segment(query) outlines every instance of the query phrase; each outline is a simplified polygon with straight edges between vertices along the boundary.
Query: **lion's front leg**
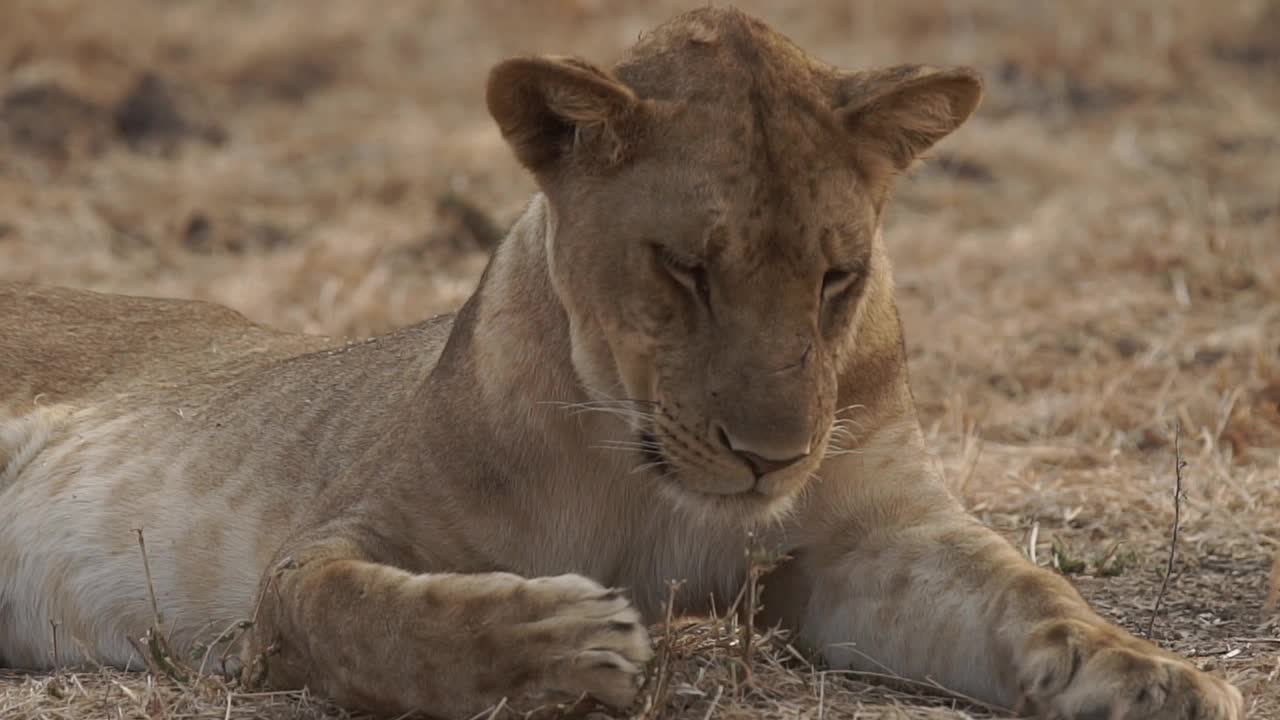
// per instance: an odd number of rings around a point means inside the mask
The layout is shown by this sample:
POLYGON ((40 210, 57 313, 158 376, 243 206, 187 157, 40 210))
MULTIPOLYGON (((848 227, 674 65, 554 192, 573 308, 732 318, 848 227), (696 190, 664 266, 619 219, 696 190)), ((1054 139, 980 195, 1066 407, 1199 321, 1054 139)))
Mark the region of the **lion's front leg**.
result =
MULTIPOLYGON (((1244 717, 1242 697, 1233 686, 1101 619, 1062 576, 1031 564, 1005 540, 966 513, 922 468, 916 477, 894 472, 895 483, 851 482, 843 498, 827 497, 819 523, 823 534, 811 536, 766 589, 765 603, 798 628, 801 640, 821 652, 832 665, 933 683, 987 702, 1055 718, 1230 720, 1244 717), (842 518, 833 517, 829 508, 838 508, 842 518)), ((871 448, 859 461, 882 467, 871 448)))
POLYGON ((271 686, 286 688, 307 687, 346 706, 394 715, 420 710, 437 717, 468 717, 507 698, 514 702, 571 699, 585 694, 616 707, 633 701, 652 648, 637 613, 622 595, 577 574, 531 579, 505 573, 417 575, 366 560, 349 546, 328 543, 283 560, 265 582, 262 612, 244 667, 264 671, 271 686))
POLYGON ((812 594, 800 623, 802 638, 818 648, 834 665, 927 681, 1008 708, 1032 710, 1049 717, 1119 720, 1146 718, 1243 718, 1242 698, 1235 688, 1105 621, 1090 610, 1071 586, 1056 574, 1028 563, 1005 540, 968 517, 943 515, 916 527, 874 532, 827 567, 812 567, 812 594))

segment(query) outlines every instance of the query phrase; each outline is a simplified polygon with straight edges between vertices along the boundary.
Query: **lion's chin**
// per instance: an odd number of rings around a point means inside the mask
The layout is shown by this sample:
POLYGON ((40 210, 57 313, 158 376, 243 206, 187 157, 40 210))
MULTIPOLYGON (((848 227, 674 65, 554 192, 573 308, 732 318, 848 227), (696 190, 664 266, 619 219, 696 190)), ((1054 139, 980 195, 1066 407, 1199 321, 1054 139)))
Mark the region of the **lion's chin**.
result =
POLYGON ((681 513, 701 524, 733 524, 748 528, 781 521, 795 508, 798 492, 775 495, 770 495, 753 488, 740 492, 721 493, 698 490, 681 481, 680 473, 669 471, 659 478, 660 494, 681 513))

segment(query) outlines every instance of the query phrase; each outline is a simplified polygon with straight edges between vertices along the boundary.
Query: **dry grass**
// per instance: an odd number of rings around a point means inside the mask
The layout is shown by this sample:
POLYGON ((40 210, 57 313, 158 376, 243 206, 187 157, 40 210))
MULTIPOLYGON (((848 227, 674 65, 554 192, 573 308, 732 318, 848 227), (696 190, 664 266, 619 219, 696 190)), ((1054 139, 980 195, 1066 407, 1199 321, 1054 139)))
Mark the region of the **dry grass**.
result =
MULTIPOLYGON (((632 718, 690 718, 819 717, 833 720, 885 718, 934 719, 993 716, 981 704, 948 695, 927 684, 897 689, 866 683, 884 678, 857 676, 815 667, 778 635, 756 635, 749 665, 743 662, 741 627, 726 620, 688 620, 674 623, 669 634, 658 629, 658 658, 643 696, 632 710, 632 718), (660 663, 664 669, 661 683, 655 675, 660 663)), ((344 711, 305 692, 240 692, 217 677, 184 682, 104 668, 89 672, 68 672, 30 677, 0 670, 0 705, 7 720, 86 720, 90 718, 220 718, 240 720, 263 718, 299 718, 329 720, 366 717, 344 711)), ((608 710, 586 700, 575 704, 516 709, 502 705, 492 717, 604 717, 608 710)))
MULTIPOLYGON (((1035 558, 1082 571, 1076 583, 1101 610, 1133 630, 1145 629, 1161 582, 1173 512, 1173 427, 1182 423, 1186 467, 1178 557, 1154 638, 1215 667, 1242 686, 1257 717, 1280 717, 1280 637, 1275 616, 1263 614, 1268 570, 1280 544, 1280 85, 1280 9, 1273 3, 1145 0, 1064 4, 903 0, 890 5, 826 0, 792 5, 743 1, 821 57, 850 67, 913 61, 976 64, 988 78, 987 101, 976 118, 901 185, 888 227, 918 400, 929 437, 949 480, 974 511, 1024 545, 1037 527, 1035 558)), ((684 3, 586 0, 502 4, 493 0, 173 3, 150 0, 12 0, 0 14, 0 277, 223 302, 262 322, 293 329, 362 337, 457 306, 477 279, 493 230, 514 218, 531 189, 482 111, 483 74, 500 56, 527 51, 575 52, 604 61, 684 3)), ((868 686, 805 664, 777 637, 754 643, 749 683, 731 623, 682 624, 670 638, 671 692, 651 701, 647 717, 963 717, 983 714, 978 708, 868 686)), ((107 672, 34 677, 0 674, 0 718, 189 717, 339 717, 339 712, 304 694, 247 695, 208 679, 182 686, 167 678, 107 672)))

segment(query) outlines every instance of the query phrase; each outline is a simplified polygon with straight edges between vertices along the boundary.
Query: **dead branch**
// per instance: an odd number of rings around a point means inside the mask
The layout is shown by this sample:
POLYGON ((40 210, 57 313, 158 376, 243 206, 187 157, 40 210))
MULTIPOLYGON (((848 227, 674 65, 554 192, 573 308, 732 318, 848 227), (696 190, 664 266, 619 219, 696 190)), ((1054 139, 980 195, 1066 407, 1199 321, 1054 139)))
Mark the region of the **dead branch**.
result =
POLYGON ((1150 640, 1174 569, 1180 526, 1180 513, 1183 496, 1182 486, 1183 482, 1182 472, 1187 464, 1182 456, 1180 444, 1181 434, 1181 421, 1175 421, 1175 436, 1174 440, 1175 460, 1174 516, 1168 558, 1164 575, 1145 634, 1146 639, 1150 640))

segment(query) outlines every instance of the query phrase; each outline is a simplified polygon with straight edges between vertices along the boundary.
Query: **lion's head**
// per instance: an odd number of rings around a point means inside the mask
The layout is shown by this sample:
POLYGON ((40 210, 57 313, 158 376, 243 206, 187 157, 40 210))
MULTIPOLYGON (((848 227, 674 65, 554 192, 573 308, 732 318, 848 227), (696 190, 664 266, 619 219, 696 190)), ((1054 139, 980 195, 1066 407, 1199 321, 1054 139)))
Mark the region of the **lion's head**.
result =
POLYGON ((629 402, 637 449, 652 462, 652 471, 678 495, 763 515, 785 506, 817 468, 830 443, 843 383, 860 382, 857 347, 868 329, 869 305, 893 302, 879 227, 891 180, 925 150, 960 125, 978 105, 982 87, 975 71, 907 66, 868 72, 844 72, 813 60, 768 26, 735 10, 706 8, 682 15, 642 39, 611 72, 573 58, 543 57, 508 60, 493 69, 486 94, 490 110, 521 162, 533 172, 550 203, 549 263, 550 278, 571 325, 573 361, 582 384, 598 397, 629 402))

